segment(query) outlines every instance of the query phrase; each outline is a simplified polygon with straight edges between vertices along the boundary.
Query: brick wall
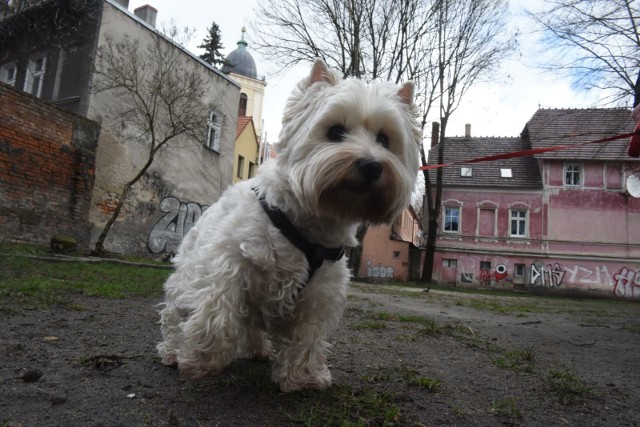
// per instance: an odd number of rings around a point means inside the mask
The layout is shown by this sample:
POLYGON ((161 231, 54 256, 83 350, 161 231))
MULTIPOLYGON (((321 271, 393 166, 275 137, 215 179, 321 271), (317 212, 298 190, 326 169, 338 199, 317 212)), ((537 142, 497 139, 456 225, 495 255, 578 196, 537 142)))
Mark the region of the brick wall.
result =
POLYGON ((88 212, 94 180, 96 149, 100 128, 98 124, 85 118, 69 113, 39 99, 0 83, 0 240, 47 243, 54 234, 74 237, 82 248, 88 245, 89 235, 88 212))

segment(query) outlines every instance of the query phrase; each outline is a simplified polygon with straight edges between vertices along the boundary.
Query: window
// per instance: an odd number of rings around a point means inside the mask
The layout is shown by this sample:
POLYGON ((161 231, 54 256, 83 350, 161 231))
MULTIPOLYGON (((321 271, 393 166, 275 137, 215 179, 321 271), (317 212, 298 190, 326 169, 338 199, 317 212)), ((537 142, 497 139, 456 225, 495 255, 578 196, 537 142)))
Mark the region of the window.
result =
POLYGON ((401 252, 399 251, 393 251, 393 258, 395 259, 399 259, 401 256, 401 252))
POLYGON ((501 168, 500 170, 500 174, 501 178, 512 178, 512 169, 510 168, 501 168))
POLYGON ((511 209, 510 212, 510 236, 515 237, 527 237, 527 217, 528 211, 521 209, 511 209))
POLYGON ((244 164, 244 157, 240 155, 238 157, 237 173, 237 177, 239 178, 243 178, 244 164))
POLYGON ((247 106, 247 101, 248 99, 246 94, 241 92, 240 97, 238 115, 238 116, 242 117, 246 116, 247 106))
POLYGON ((472 177, 472 168, 470 167, 461 167, 461 176, 464 177, 472 177))
POLYGON ((16 63, 3 64, 0 68, 0 81, 1 81, 11 86, 15 86, 16 81, 17 69, 16 63))
POLYGON ((214 151, 219 152, 220 150, 221 126, 222 127, 221 115, 217 112, 211 110, 207 121, 207 135, 206 146, 214 151))
POLYGON ((27 68, 24 86, 24 91, 29 93, 37 97, 41 96, 44 77, 46 69, 46 57, 38 57, 30 60, 27 68))
POLYGON ((517 277, 524 277, 525 275, 525 264, 521 264, 517 263, 514 266, 514 276, 517 277))
POLYGON ((483 271, 490 271, 491 269, 491 262, 489 261, 481 261, 480 264, 480 270, 483 271))
POLYGON ((255 175, 255 163, 253 162, 249 162, 249 172, 248 176, 249 178, 253 178, 255 175))
POLYGON ((443 229, 445 232, 456 233, 460 232, 460 208, 456 207, 445 207, 444 212, 444 220, 443 229))
POLYGON ((457 260, 455 259, 443 259, 442 261, 442 265, 443 267, 456 268, 457 266, 457 260))
POLYGON ((564 182, 566 186, 581 186, 582 182, 582 165, 579 163, 565 163, 565 172, 564 176, 565 176, 564 182))

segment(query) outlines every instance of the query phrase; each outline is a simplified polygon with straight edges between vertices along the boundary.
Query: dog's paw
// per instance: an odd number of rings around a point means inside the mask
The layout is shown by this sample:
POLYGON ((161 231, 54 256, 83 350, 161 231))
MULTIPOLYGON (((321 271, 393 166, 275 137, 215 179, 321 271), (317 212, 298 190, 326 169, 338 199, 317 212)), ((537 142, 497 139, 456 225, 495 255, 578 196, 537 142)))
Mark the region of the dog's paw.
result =
POLYGON ((321 391, 329 388, 332 384, 332 378, 328 369, 326 369, 313 376, 309 375, 303 377, 289 376, 277 382, 281 391, 286 393, 305 390, 317 390, 321 391))
POLYGON ((196 380, 207 376, 214 375, 218 374, 222 369, 214 369, 210 367, 204 367, 199 365, 195 365, 179 363, 177 365, 181 376, 191 380, 196 380))

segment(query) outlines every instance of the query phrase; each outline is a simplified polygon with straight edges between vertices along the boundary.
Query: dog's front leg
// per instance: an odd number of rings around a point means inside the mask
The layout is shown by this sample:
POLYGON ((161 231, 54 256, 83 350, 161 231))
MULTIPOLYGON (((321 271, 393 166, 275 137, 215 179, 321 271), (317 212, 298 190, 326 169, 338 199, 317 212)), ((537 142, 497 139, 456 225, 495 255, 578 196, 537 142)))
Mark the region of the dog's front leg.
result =
POLYGON ((322 390, 331 386, 332 376, 326 364, 326 355, 329 345, 326 339, 328 334, 334 330, 340 320, 346 301, 346 296, 344 286, 334 283, 329 285, 316 283, 316 286, 306 288, 301 294, 297 303, 295 316, 292 322, 284 326, 280 333, 274 334, 274 354, 272 366, 272 380, 278 384, 283 392, 288 392, 306 389, 313 389, 322 390))
POLYGON ((183 375, 189 378, 198 378, 213 373, 217 373, 229 364, 234 357, 240 332, 242 327, 240 322, 241 292, 238 286, 202 289, 193 297, 199 302, 191 314, 182 324, 183 339, 177 356, 178 368, 183 375))

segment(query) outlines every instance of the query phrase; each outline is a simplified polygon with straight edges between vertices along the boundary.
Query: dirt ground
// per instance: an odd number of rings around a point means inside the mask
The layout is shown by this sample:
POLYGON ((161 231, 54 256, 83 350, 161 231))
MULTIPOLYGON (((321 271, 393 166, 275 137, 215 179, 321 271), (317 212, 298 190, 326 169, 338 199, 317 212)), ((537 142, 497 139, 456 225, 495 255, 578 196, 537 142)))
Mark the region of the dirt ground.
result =
POLYGON ((238 361, 218 376, 192 382, 181 379, 177 371, 159 364, 154 347, 160 337, 155 306, 160 300, 146 299, 115 300, 78 297, 72 307, 54 307, 44 310, 0 300, 0 426, 144 426, 424 425, 627 426, 640 425, 640 304, 615 301, 497 296, 493 293, 472 294, 355 284, 340 328, 332 338, 334 344, 330 360, 335 385, 327 391, 283 394, 270 382, 268 362, 238 361))

